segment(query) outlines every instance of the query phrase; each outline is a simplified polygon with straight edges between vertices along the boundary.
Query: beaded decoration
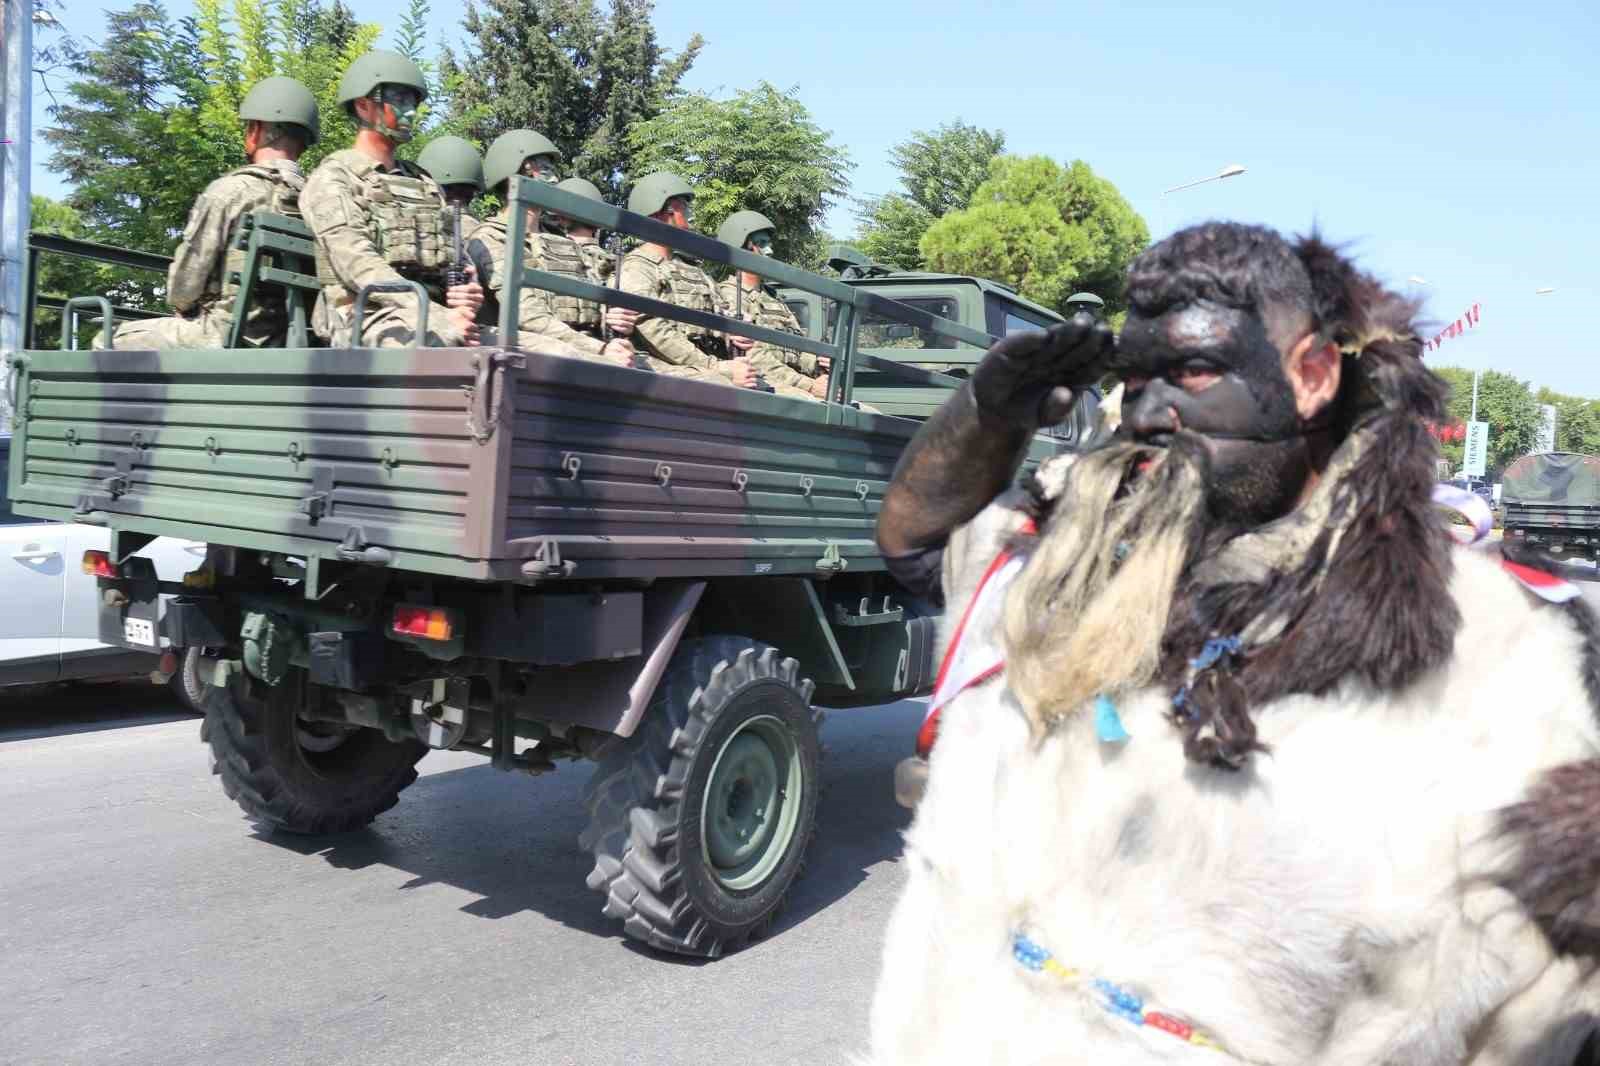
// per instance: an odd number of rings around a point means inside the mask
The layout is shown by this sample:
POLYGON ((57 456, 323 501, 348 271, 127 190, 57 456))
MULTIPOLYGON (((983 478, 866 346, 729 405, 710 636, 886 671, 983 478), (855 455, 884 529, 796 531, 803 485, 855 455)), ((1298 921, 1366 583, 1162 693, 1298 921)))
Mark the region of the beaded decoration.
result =
POLYGON ((1149 1026, 1191 1044, 1226 1053, 1219 1042, 1193 1026, 1172 1015, 1148 1008, 1141 996, 1126 986, 1100 978, 1091 978, 1080 971, 1062 964, 1051 953, 1023 933, 1015 932, 1012 939, 1012 953, 1017 962, 1030 971, 1048 975, 1070 986, 1087 991, 1103 1010, 1135 1026, 1149 1026))

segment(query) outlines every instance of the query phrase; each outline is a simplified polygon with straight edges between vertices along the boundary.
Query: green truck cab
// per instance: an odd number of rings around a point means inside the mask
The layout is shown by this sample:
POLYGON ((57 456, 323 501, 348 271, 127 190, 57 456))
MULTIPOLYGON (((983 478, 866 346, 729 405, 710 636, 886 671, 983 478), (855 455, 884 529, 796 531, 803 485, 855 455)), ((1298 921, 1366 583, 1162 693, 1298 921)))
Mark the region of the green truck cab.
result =
MULTIPOLYGON (((933 685, 936 613, 889 577, 872 541, 878 506, 901 449, 992 340, 987 287, 930 308, 912 285, 892 293, 823 278, 532 180, 515 179, 511 198, 764 277, 830 305, 831 336, 796 337, 523 267, 523 211, 514 211, 499 336, 516 337, 517 287, 528 284, 830 356, 830 401, 825 404, 511 348, 338 350, 306 346, 264 351, 73 351, 80 300, 67 302, 61 350, 19 352, 7 379, 17 414, 8 489, 17 512, 108 527, 112 546, 101 565, 102 639, 118 644, 129 621, 159 625, 174 645, 204 649, 205 739, 225 791, 262 827, 311 835, 357 829, 394 804, 430 748, 478 752, 502 770, 541 773, 563 758, 594 761, 581 844, 594 858, 588 883, 628 935, 665 951, 716 957, 764 930, 802 867, 818 804, 819 711, 923 694, 933 685), (159 535, 206 542, 205 561, 180 582, 160 581, 140 550, 159 535), (897 327, 945 346, 925 349, 865 348, 863 339, 897 327)), ((306 232, 291 219, 259 218, 242 233, 241 309, 257 299, 288 299, 298 336, 314 289, 306 232)), ((1060 437, 1036 437, 1033 461, 1075 442, 1074 427, 1092 424, 1092 396, 1060 437)), ((1043 326, 1050 313, 1013 300, 1043 326)))

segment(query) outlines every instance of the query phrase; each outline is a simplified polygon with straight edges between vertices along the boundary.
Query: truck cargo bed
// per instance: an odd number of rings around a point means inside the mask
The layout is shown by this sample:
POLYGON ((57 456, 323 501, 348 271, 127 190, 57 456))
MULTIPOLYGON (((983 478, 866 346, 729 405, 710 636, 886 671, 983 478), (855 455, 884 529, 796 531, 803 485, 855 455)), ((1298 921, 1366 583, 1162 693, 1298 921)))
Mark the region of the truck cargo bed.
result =
POLYGON ((309 557, 377 549, 397 568, 478 579, 700 576, 814 572, 844 562, 853 570, 882 568, 872 540, 876 512, 897 456, 918 426, 909 420, 562 357, 487 348, 190 352, 39 352, 21 356, 10 490, 21 513, 309 557))

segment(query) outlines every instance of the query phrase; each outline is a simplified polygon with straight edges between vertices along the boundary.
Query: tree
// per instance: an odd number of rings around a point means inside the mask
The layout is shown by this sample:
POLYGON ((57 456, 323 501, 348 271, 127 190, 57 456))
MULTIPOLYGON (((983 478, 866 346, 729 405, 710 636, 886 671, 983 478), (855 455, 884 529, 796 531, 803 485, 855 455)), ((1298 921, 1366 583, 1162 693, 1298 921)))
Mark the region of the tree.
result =
POLYGON ((980 184, 988 178, 990 162, 1004 151, 1005 135, 999 130, 987 131, 955 120, 932 132, 918 131, 891 149, 891 158, 899 173, 904 192, 858 200, 858 218, 863 225, 857 241, 864 252, 875 260, 915 270, 923 265, 919 241, 931 224, 948 213, 966 207, 980 184))
POLYGON ((1562 394, 1541 386, 1535 397, 1536 403, 1553 405, 1556 409, 1556 450, 1594 455, 1600 455, 1600 411, 1595 402, 1588 399, 1562 394))
MULTIPOLYGON (((1533 450, 1537 442, 1541 415, 1529 384, 1504 373, 1492 370, 1481 373, 1478 394, 1478 419, 1490 424, 1485 477, 1495 481, 1509 463, 1533 450)), ((1457 367, 1434 367, 1435 371, 1452 387, 1448 411, 1452 418, 1465 424, 1472 414, 1473 372, 1457 367)), ((1444 444, 1443 453, 1454 471, 1462 466, 1464 445, 1459 443, 1444 444)))
POLYGON ((990 177, 977 188, 968 208, 948 213, 930 227, 920 242, 923 259, 931 269, 986 277, 1012 285, 1030 299, 1061 312, 1073 291, 1088 290, 1102 297, 1109 313, 1121 312, 1125 305, 1125 274, 1128 263, 1148 244, 1149 236, 1144 222, 1109 181, 1094 174, 1087 164, 1077 160, 1064 167, 1043 156, 1024 157, 1002 156, 991 162, 990 177))
POLYGON ((775 254, 786 261, 803 262, 814 254, 813 233, 833 199, 845 192, 850 164, 845 149, 832 143, 829 133, 818 126, 793 92, 783 93, 765 82, 722 101, 697 93, 673 101, 655 117, 634 124, 626 141, 632 157, 630 181, 654 170, 674 170, 694 185, 696 225, 711 234, 729 214, 742 209, 758 210, 775 222, 775 254))
POLYGON ((562 151, 567 175, 589 178, 613 198, 621 191, 622 176, 634 170, 625 134, 635 123, 654 117, 672 99, 704 42, 697 34, 674 56, 658 44, 651 20, 651 0, 611 0, 609 12, 602 15, 595 0, 486 0, 481 4, 468 0, 464 25, 475 49, 461 58, 446 48, 440 58, 441 76, 450 87, 451 118, 460 134, 485 146, 503 131, 529 127, 549 137, 562 151))

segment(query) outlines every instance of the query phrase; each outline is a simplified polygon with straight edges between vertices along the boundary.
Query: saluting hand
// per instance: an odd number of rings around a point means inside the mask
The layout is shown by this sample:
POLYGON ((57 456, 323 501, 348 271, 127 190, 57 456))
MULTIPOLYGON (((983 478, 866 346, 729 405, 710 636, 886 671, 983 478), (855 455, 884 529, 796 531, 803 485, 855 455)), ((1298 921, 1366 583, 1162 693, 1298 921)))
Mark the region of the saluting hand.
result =
POLYGON ((1030 430, 1062 421, 1070 412, 1076 390, 1094 384, 1104 371, 1116 343, 1109 325, 1082 312, 1046 331, 1030 331, 1011 334, 994 344, 975 368, 970 381, 973 398, 982 412, 1030 430))

